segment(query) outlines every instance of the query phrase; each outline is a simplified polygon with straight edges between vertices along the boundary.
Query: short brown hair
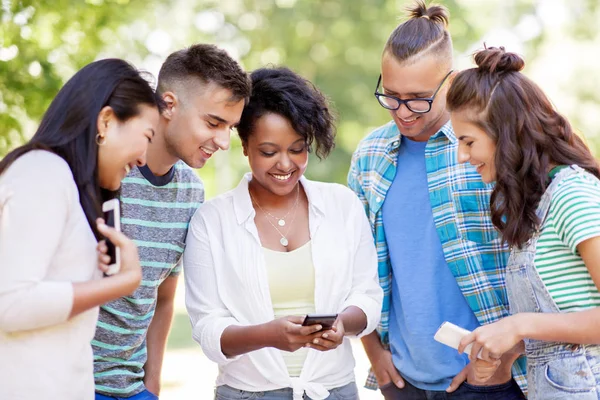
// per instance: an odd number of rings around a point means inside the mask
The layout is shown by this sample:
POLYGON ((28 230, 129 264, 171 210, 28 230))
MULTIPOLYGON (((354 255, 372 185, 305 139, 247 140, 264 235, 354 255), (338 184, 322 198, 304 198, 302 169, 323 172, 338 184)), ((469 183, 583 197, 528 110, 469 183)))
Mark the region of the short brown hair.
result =
POLYGON ((251 84, 248 74, 223 50, 213 45, 207 44, 195 44, 188 48, 177 51, 168 56, 159 71, 157 91, 161 94, 172 89, 173 85, 180 84, 188 87, 190 79, 196 79, 206 85, 213 83, 232 92, 231 100, 236 102, 243 99, 247 104, 251 91, 251 84))

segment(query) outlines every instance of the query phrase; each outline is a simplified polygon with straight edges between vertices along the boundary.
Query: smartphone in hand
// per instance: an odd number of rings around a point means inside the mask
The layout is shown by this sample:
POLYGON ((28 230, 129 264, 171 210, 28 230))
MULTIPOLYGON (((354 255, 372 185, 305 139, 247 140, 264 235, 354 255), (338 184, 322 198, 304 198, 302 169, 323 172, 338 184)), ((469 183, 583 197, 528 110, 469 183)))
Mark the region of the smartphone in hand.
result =
MULTIPOLYGON (((450 322, 446 321, 440 326, 434 336, 434 340, 453 348, 458 349, 460 342, 464 336, 468 335, 471 332, 450 322)), ((469 355, 471 351, 472 347, 472 343, 465 347, 464 354, 469 355)), ((478 359, 480 357, 481 351, 478 355, 478 359)))
POLYGON ((322 330, 327 330, 331 329, 334 323, 338 316, 338 314, 308 314, 305 318, 302 325, 305 326, 317 325, 318 324, 322 326, 322 330))
MULTIPOLYGON (((104 202, 102 206, 103 215, 106 225, 110 226, 119 231, 121 230, 120 223, 120 204, 119 200, 115 198, 104 202)), ((106 275, 112 275, 117 273, 120 268, 120 249, 113 244, 109 239, 105 239, 108 250, 107 253, 111 258, 106 275)))

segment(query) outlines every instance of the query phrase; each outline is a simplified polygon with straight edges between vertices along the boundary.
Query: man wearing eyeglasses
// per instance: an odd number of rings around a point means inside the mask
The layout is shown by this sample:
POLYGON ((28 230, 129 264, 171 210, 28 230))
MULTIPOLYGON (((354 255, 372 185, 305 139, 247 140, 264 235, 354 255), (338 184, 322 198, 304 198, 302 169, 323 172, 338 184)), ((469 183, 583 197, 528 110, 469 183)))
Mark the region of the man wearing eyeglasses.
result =
POLYGON ((354 154, 348 178, 349 184, 363 202, 372 227, 377 248, 380 283, 384 291, 382 318, 378 331, 361 339, 373 368, 366 387, 379 388, 386 399, 523 399, 525 364, 517 351, 504 357, 495 375, 486 383, 478 381, 471 371, 468 356, 433 340, 437 328, 446 320, 470 330, 509 314, 503 274, 508 254, 490 220, 489 197, 492 188, 484 184, 473 166, 457 163, 457 140, 445 108, 447 88, 452 77, 452 43, 447 28, 447 9, 418 2, 410 12, 411 18, 397 27, 388 40, 383 52, 381 71, 374 94, 380 105, 389 110, 393 121, 377 129, 362 140, 354 154))

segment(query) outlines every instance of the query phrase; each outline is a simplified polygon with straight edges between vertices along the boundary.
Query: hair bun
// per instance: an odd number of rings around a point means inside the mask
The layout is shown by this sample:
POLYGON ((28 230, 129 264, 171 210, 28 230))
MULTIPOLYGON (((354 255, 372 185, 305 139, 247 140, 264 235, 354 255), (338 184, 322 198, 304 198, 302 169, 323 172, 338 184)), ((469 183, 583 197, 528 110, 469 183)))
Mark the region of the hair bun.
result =
POLYGON ((419 0, 415 2, 413 7, 408 8, 408 12, 411 19, 426 18, 432 21, 432 22, 439 23, 446 27, 448 25, 449 17, 449 13, 446 7, 439 5, 431 5, 428 7, 423 0, 419 0))
POLYGON ((524 68, 525 62, 520 56, 515 53, 510 52, 506 52, 504 47, 489 47, 479 51, 474 55, 474 59, 479 69, 479 70, 491 73, 518 72, 524 68))

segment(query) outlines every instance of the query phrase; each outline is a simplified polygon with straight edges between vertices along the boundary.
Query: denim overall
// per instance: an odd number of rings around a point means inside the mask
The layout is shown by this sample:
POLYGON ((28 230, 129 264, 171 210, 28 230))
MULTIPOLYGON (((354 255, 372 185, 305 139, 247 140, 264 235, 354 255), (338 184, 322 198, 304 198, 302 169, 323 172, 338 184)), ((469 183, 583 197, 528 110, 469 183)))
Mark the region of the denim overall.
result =
MULTIPOLYGON (((581 345, 525 339, 527 362, 528 398, 532 400, 596 400, 600 399, 600 345, 581 345)), ((506 284, 511 314, 527 312, 546 313, 561 313, 540 277, 534 264, 537 243, 540 233, 539 229, 522 249, 512 249, 506 272, 506 284)), ((563 179, 584 172, 579 166, 571 166, 560 171, 555 177, 542 197, 536 212, 542 227, 547 216, 553 193, 563 179)))

